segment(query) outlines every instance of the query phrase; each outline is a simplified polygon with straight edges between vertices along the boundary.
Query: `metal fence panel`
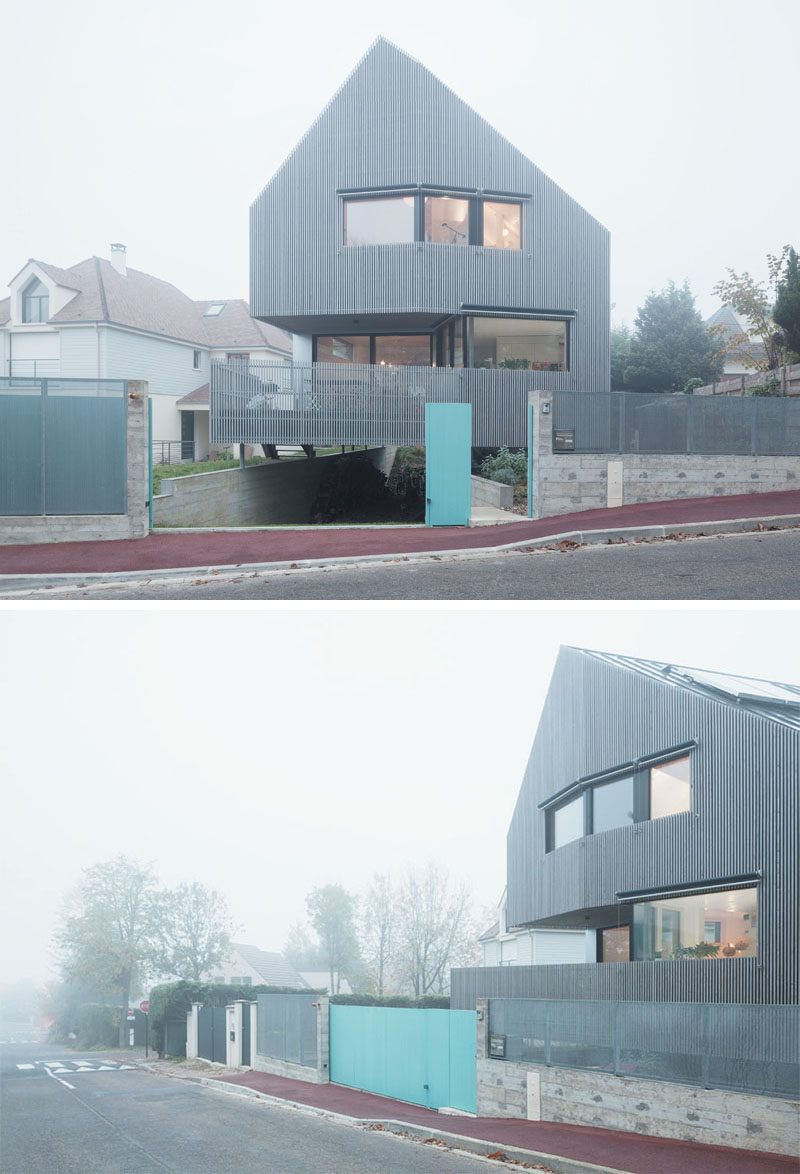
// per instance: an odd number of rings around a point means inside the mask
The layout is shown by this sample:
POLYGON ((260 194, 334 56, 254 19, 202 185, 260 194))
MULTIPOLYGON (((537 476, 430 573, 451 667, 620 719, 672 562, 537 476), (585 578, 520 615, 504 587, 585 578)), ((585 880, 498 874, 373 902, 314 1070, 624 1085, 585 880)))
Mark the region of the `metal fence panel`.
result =
POLYGON ((309 1067, 317 1067, 317 1014, 314 1004, 316 996, 309 994, 259 994, 257 998, 257 1054, 309 1067))
POLYGON ((13 515, 39 515, 43 513, 42 448, 42 427, 43 405, 39 381, 20 379, 0 379, 0 514, 13 515))
POLYGON ((26 379, 0 377, 0 515, 124 514, 127 509, 127 382, 122 380, 26 379))
POLYGON ((741 455, 800 455, 800 400, 788 397, 689 396, 680 394, 652 394, 628 392, 599 393, 565 392, 553 392, 553 430, 574 431, 574 453, 606 453, 741 455))
POLYGON ((210 438, 213 443, 269 443, 310 444, 320 447, 347 445, 423 445, 425 441, 425 403, 471 403, 473 407, 473 445, 526 447, 525 415, 528 391, 536 386, 535 372, 457 368, 252 361, 248 363, 212 362, 210 398, 210 438))
POLYGON ((506 1060, 611 1072, 617 1075, 662 1080, 795 1099, 800 1095, 800 1019, 794 1006, 545 999, 489 999, 489 1032, 504 1037, 506 1060))

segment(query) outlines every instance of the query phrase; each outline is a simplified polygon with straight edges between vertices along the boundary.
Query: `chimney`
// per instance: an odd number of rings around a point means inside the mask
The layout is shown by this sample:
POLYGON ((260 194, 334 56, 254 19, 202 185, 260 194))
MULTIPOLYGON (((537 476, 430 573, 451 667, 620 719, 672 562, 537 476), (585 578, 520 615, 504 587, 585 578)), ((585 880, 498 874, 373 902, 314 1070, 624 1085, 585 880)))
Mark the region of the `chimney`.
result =
POLYGON ((115 270, 123 277, 127 277, 126 256, 126 248, 125 244, 119 243, 111 243, 110 247, 111 251, 110 260, 115 270))

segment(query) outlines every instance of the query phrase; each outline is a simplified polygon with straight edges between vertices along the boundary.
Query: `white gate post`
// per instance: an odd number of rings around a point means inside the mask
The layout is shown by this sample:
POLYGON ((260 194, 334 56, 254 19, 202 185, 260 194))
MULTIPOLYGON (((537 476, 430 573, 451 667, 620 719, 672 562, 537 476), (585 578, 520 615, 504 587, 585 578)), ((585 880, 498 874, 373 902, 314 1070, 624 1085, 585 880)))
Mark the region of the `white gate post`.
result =
POLYGON ((202 1004, 194 1001, 191 1005, 191 1009, 187 1014, 187 1033, 186 1054, 187 1058, 196 1058, 198 1055, 198 1011, 202 1004))

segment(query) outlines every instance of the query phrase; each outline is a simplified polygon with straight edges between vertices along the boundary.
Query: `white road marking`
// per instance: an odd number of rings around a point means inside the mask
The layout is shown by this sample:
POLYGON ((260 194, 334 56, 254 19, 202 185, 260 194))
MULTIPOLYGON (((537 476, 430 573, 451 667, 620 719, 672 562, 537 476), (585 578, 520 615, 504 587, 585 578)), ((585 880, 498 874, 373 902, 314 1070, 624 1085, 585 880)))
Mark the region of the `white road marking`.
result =
POLYGON ((63 1085, 69 1089, 74 1091, 75 1086, 63 1080, 52 1071, 49 1067, 45 1067, 45 1071, 55 1080, 63 1085))
POLYGON ((19 1069, 34 1069, 36 1065, 32 1064, 26 1063, 21 1064, 19 1063, 15 1066, 19 1069))

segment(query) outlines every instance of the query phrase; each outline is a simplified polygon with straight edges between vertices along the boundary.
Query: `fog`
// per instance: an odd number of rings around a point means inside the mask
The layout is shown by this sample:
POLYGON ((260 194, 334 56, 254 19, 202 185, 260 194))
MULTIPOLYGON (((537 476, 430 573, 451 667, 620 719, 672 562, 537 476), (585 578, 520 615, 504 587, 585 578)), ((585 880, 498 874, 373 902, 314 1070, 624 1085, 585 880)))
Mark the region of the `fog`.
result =
POLYGON ((196 880, 226 896, 242 940, 269 950, 282 949, 290 923, 304 919, 307 891, 331 881, 362 890, 376 871, 396 874, 435 859, 457 879, 468 879, 478 908, 496 902, 504 885, 505 836, 559 644, 570 644, 786 681, 798 681, 800 626, 797 608, 609 606, 596 610, 547 604, 534 608, 469 605, 385 607, 218 607, 54 609, 7 604, 0 612, 0 766, 5 834, 2 849, 2 981, 48 977, 50 943, 63 893, 80 881, 81 869, 123 853, 154 864, 164 885, 196 880))
POLYGON ((248 206, 380 33, 420 60, 611 230, 614 318, 629 323, 649 291, 688 277, 705 317, 719 307, 710 290, 729 267, 766 277, 765 255, 797 239, 800 165, 789 128, 798 97, 791 47, 800 41, 800 6, 793 0, 668 3, 510 0, 493 10, 475 0, 440 7, 413 0, 394 6, 344 0, 337 4, 139 0, 85 0, 77 6, 43 0, 5 7, 2 40, 3 89, 10 112, 3 125, 4 171, 0 192, 0 291, 31 257, 65 267, 106 251, 111 240, 127 243, 129 265, 171 282, 194 299, 248 297, 248 206))

